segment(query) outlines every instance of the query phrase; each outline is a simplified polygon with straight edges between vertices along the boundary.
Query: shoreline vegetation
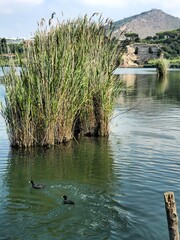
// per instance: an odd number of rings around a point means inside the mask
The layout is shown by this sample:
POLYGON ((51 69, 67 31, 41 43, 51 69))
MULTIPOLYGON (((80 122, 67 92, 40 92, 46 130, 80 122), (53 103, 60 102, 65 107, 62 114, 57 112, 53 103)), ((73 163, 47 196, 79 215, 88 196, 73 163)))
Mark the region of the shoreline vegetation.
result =
MULTIPOLYGON (((167 59, 169 62, 169 68, 180 68, 180 59, 173 59, 171 60, 167 59)), ((141 68, 141 67, 145 68, 149 68, 156 67, 155 60, 151 59, 153 60, 149 60, 148 63, 146 63, 137 67, 138 69, 138 67, 141 68)), ((0 63, 0 67, 11 67, 10 62, 9 64, 9 59, 3 60, 1 58, 0 63)), ((18 59, 16 60, 15 58, 14 60, 10 60, 13 61, 14 66, 19 67, 20 67, 19 64, 18 59)), ((25 59, 21 61, 23 62, 27 61, 25 60, 25 59)), ((120 67, 119 65, 118 67, 120 67)))
POLYGON ((108 24, 112 26, 109 20, 104 21, 101 16, 96 21, 92 20, 95 14, 89 18, 86 16, 73 20, 58 22, 56 26, 47 26, 45 22, 41 23, 37 31, 34 36, 34 40, 24 49, 23 54, 16 54, 16 63, 13 58, 9 60, 10 72, 5 74, 3 79, 6 89, 5 106, 2 106, 1 113, 4 116, 8 130, 9 139, 12 147, 17 147, 28 148, 34 146, 50 146, 67 142, 76 137, 77 133, 88 136, 107 136, 109 132, 109 122, 113 109, 114 102, 117 96, 121 91, 122 82, 120 81, 119 76, 113 74, 113 71, 119 66, 120 60, 123 50, 118 41, 112 38, 112 32, 110 28, 103 27, 108 24), (17 75, 16 66, 20 66, 21 70, 17 75))
MULTIPOLYGON (((18 55, 20 54, 16 55, 14 53, 12 57, 9 53, 9 57, 1 57, 0 55, 0 67, 11 67, 12 65, 12 64, 17 67, 20 67, 18 58, 21 58, 23 64, 24 63, 27 61, 23 55, 24 54, 18 55)), ((169 62, 168 67, 171 68, 180 68, 180 58, 169 59, 163 58, 164 59, 169 62)), ((139 68, 156 68, 156 65, 157 59, 151 59, 146 63, 142 64, 136 67, 139 68)), ((120 59, 122 55, 122 53, 121 52, 120 59)), ((120 65, 117 67, 121 67, 121 63, 120 65)), ((127 67, 130 68, 131 68, 131 66, 127 67)), ((123 49, 122 50, 123 52, 123 49)), ((134 69, 134 66, 133 67, 134 69)))
MULTIPOLYGON (((169 59, 164 58, 165 61, 168 62, 168 67, 171 68, 178 68, 176 69, 180 68, 180 58, 174 59, 169 60, 169 59)), ((156 60, 152 59, 153 60, 149 60, 148 63, 143 65, 144 68, 155 67, 156 67, 157 59, 156 60)))
POLYGON ((158 77, 159 79, 164 78, 167 74, 168 73, 169 61, 165 59, 157 59, 155 63, 157 71, 158 77))

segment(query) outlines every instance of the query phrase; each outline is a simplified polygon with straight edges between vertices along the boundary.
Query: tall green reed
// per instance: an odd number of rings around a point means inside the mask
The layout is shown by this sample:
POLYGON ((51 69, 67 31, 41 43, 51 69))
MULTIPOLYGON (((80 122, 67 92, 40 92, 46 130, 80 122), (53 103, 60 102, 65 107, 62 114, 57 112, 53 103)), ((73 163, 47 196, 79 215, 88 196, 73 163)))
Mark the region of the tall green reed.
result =
POLYGON ((155 61, 155 63, 157 71, 158 77, 161 78, 166 76, 168 72, 169 62, 167 59, 159 59, 155 61))
POLYGON ((24 56, 17 55, 18 59, 18 63, 21 68, 20 74, 16 73, 15 66, 11 63, 10 71, 4 78, 6 89, 6 105, 2 112, 7 124, 11 145, 21 147, 29 147, 37 145, 44 146, 57 144, 68 141, 74 137, 76 130, 82 132, 86 135, 105 136, 109 134, 108 126, 109 118, 112 113, 114 100, 121 89, 121 83, 113 73, 119 63, 122 51, 117 40, 111 38, 112 29, 104 26, 108 23, 100 17, 96 22, 84 15, 84 18, 59 22, 56 26, 50 27, 44 26, 38 29, 34 36, 34 40, 24 50, 24 56), (26 61, 21 60, 25 57, 26 61))

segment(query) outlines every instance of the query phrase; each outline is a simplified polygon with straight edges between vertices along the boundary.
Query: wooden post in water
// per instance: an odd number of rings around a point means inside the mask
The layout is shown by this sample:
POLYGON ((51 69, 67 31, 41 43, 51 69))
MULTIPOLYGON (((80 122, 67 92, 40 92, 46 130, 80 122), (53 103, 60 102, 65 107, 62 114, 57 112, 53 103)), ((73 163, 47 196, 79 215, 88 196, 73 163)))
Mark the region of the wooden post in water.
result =
POLYGON ((176 208, 176 204, 174 194, 173 192, 165 192, 164 195, 165 206, 166 210, 167 218, 169 233, 169 239, 172 240, 179 240, 179 236, 178 221, 178 216, 176 208))

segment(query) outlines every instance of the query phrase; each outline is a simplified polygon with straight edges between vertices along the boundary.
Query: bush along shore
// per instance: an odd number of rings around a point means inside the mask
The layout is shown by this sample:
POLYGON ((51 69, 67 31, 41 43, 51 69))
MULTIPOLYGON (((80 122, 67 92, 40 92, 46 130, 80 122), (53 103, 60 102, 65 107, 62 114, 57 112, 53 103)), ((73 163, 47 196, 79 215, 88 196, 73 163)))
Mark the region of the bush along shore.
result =
MULTIPOLYGON (((168 62, 168 67, 171 68, 178 68, 176 69, 180 68, 180 59, 179 58, 175 59, 169 59, 171 60, 167 59, 162 60, 164 61, 164 60, 168 62)), ((152 59, 147 62, 149 63, 144 64, 143 67, 148 68, 154 68, 152 67, 156 68, 157 67, 156 62, 157 64, 157 59, 152 59)))
POLYGON ((167 74, 169 65, 169 61, 166 59, 159 59, 156 61, 156 65, 157 73, 159 78, 165 77, 167 74))
POLYGON ((107 24, 111 25, 108 20, 104 21, 100 15, 99 21, 93 21, 93 17, 89 18, 85 16, 81 18, 59 22, 53 27, 47 26, 43 21, 34 36, 34 39, 24 51, 25 62, 24 63, 21 55, 17 55, 18 61, 21 71, 17 74, 14 64, 10 62, 10 73, 5 73, 4 82, 6 89, 5 106, 1 111, 5 119, 7 125, 10 142, 13 147, 49 146, 66 142, 74 138, 76 133, 83 133, 83 135, 96 136, 107 136, 109 131, 108 126, 109 120, 112 113, 114 101, 121 90, 121 82, 113 72, 119 65, 122 50, 117 41, 112 39, 111 34, 111 27, 107 28, 107 24))

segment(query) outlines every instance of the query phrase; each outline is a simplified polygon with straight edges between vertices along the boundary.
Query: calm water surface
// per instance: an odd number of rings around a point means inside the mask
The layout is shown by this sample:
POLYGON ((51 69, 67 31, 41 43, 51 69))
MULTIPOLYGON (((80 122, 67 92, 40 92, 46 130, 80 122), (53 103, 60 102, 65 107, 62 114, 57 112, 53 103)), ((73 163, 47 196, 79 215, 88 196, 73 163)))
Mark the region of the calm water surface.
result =
MULTIPOLYGON (((180 215, 180 180, 179 176, 180 166, 180 71, 170 71, 168 77, 162 80, 157 80, 155 71, 152 69, 139 71, 135 74, 123 72, 122 78, 125 84, 123 93, 118 99, 114 114, 110 123, 110 135, 108 139, 100 139, 86 138, 78 143, 70 143, 65 146, 61 146, 50 149, 37 149, 26 152, 11 150, 3 118, 0 115, 0 235, 0 239, 27 240, 33 239, 52 240, 60 239, 71 240, 89 239, 96 240, 115 239, 148 240, 169 240, 163 196, 164 191, 174 191, 178 210, 180 215), (46 183, 46 188, 39 190, 32 189, 28 182, 32 177, 35 182, 46 183), (62 204, 62 197, 65 194, 75 201, 75 206, 67 206, 62 204)), ((2 100, 5 93, 4 85, 0 85, 0 99, 2 100)))

